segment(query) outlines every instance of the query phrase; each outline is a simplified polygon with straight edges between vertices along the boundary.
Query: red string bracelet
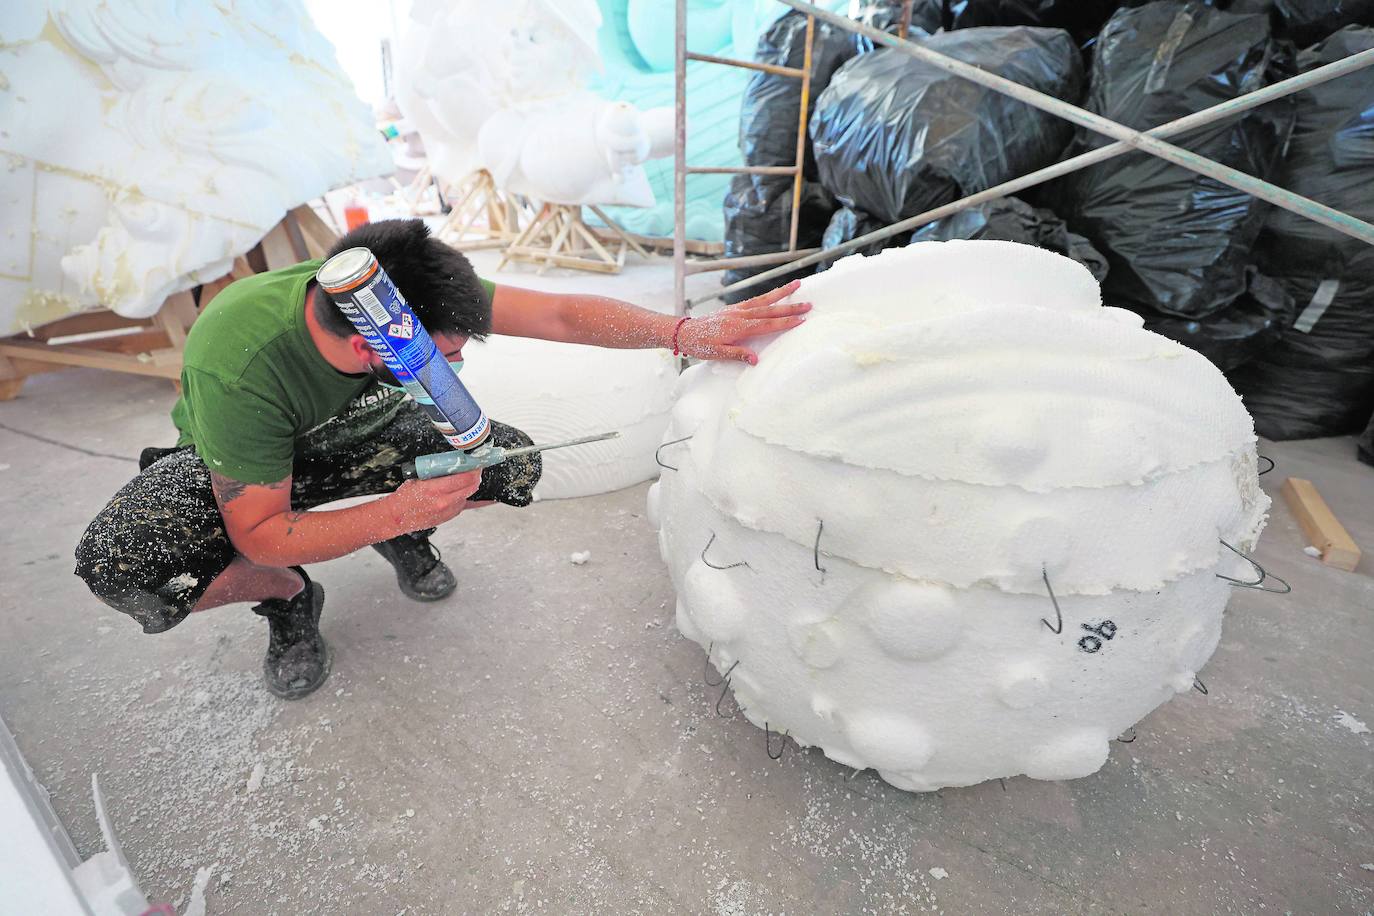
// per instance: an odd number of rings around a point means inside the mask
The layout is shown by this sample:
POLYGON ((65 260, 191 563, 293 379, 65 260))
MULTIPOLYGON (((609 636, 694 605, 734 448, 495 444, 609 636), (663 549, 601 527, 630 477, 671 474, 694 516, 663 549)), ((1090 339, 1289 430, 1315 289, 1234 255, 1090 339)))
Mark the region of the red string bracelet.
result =
POLYGON ((674 356, 683 355, 680 348, 679 341, 680 332, 685 323, 691 320, 691 316, 687 316, 679 320, 675 328, 672 338, 672 348, 674 356))

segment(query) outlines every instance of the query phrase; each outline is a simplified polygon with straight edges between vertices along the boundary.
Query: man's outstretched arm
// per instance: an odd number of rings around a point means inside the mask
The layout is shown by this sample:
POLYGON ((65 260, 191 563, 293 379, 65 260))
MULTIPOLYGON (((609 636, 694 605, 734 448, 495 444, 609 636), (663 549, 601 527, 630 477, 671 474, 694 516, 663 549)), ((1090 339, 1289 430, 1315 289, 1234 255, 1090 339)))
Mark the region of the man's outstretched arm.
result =
POLYGON ((468 498, 482 482, 480 470, 426 481, 407 481, 392 493, 368 503, 333 510, 293 510, 290 505, 291 477, 270 484, 247 484, 211 472, 213 491, 234 549, 257 565, 280 567, 319 562, 343 556, 365 547, 403 534, 436 526, 470 508, 487 503, 469 503, 468 498))
POLYGON ((748 344, 754 338, 781 332, 801 324, 811 304, 781 302, 800 286, 797 281, 780 288, 710 314, 691 318, 679 329, 680 319, 606 297, 576 294, 554 294, 498 284, 492 303, 493 333, 622 349, 673 348, 675 332, 681 353, 704 359, 731 359, 754 363, 758 357, 748 344))

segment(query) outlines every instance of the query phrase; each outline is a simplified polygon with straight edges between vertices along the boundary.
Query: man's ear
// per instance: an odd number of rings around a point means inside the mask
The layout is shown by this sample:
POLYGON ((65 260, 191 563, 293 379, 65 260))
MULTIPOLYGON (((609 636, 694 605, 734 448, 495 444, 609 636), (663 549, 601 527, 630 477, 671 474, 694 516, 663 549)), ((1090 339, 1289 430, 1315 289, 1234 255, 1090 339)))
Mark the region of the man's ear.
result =
POLYGON ((351 353, 363 363, 367 364, 371 363, 374 352, 361 335, 357 334, 352 334, 346 339, 351 353))

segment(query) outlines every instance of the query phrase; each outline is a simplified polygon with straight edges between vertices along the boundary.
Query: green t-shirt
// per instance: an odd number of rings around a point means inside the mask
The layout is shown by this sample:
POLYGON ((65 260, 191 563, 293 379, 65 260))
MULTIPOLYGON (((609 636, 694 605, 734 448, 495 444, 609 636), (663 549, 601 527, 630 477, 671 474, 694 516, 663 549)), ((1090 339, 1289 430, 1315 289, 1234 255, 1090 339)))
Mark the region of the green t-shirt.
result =
MULTIPOLYGON (((373 381, 369 375, 347 375, 332 367, 316 349, 305 322, 305 292, 323 261, 313 260, 240 280, 225 288, 202 312, 187 335, 181 376, 182 394, 171 413, 180 434, 178 446, 193 445, 212 472, 249 484, 271 483, 290 476, 297 438, 343 411, 373 381)), ((495 285, 481 281, 489 297, 495 285)))

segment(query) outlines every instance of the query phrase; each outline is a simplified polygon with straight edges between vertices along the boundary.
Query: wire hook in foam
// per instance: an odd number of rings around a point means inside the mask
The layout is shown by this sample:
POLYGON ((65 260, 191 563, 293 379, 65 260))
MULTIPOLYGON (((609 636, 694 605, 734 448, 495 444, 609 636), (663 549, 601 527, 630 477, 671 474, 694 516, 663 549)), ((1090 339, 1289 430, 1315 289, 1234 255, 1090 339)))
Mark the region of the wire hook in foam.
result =
POLYGON ((711 681, 709 677, 709 673, 711 665, 711 652, 715 643, 711 642, 708 651, 707 661, 703 673, 703 680, 708 687, 713 687, 718 686, 728 680, 730 674, 739 663, 738 659, 728 667, 719 679, 715 681, 711 681))
POLYGON ((824 526, 823 520, 819 520, 818 530, 816 536, 813 551, 815 569, 823 574, 826 573, 826 569, 821 566, 819 557, 820 553, 819 546, 824 526))
POLYGON ((1257 476, 1261 476, 1272 471, 1276 467, 1276 463, 1273 459, 1268 457, 1269 456, 1257 455, 1258 459, 1270 462, 1269 463, 1269 467, 1257 472, 1257 476))
MULTIPOLYGON (((724 685, 715 705, 715 711, 718 716, 724 718, 730 717, 734 713, 728 714, 721 712, 721 705, 731 688, 731 682, 728 676, 723 679, 724 685)), ((735 700, 736 711, 740 709, 737 698, 735 700)), ((733 664, 730 669, 733 670, 734 666, 733 664)))
POLYGON ((1268 573, 1259 563, 1222 539, 1221 544, 1246 561, 1259 573, 1259 578, 1253 582, 1248 582, 1220 574, 1216 574, 1218 578, 1228 581, 1235 587, 1248 588, 1261 591, 1279 594, 1289 594, 1292 590, 1291 585, 1279 577, 1268 573), (1263 585, 1271 577, 1281 584, 1282 588, 1268 588, 1263 585))
POLYGON ((1051 600, 1056 611, 1057 619, 1057 625, 1051 625, 1047 619, 1042 618, 1041 622, 1056 635, 1062 633, 1063 627, 1063 620, 1061 608, 1054 593, 1049 581, 1046 568, 1042 566, 1042 577, 1047 588, 1051 600))
POLYGON ((665 464, 660 457, 662 451, 667 447, 685 442, 694 437, 688 436, 682 438, 663 443, 656 449, 655 456, 655 460, 660 468, 677 471, 678 467, 665 464))
POLYGON ((1193 688, 1205 696, 1209 694, 1208 688, 1199 676, 1195 675, 1193 682, 1193 688))
POLYGON ((706 554, 716 539, 717 535, 712 531, 711 536, 701 554, 702 562, 710 568, 718 570, 726 570, 738 567, 748 567, 748 562, 742 561, 722 566, 719 566, 712 563, 706 559, 706 554))
POLYGON ((766 750, 770 759, 776 760, 780 760, 785 751, 790 730, 781 733, 781 742, 778 746, 778 751, 775 755, 773 752, 772 735, 769 724, 766 720, 765 725, 766 750))

